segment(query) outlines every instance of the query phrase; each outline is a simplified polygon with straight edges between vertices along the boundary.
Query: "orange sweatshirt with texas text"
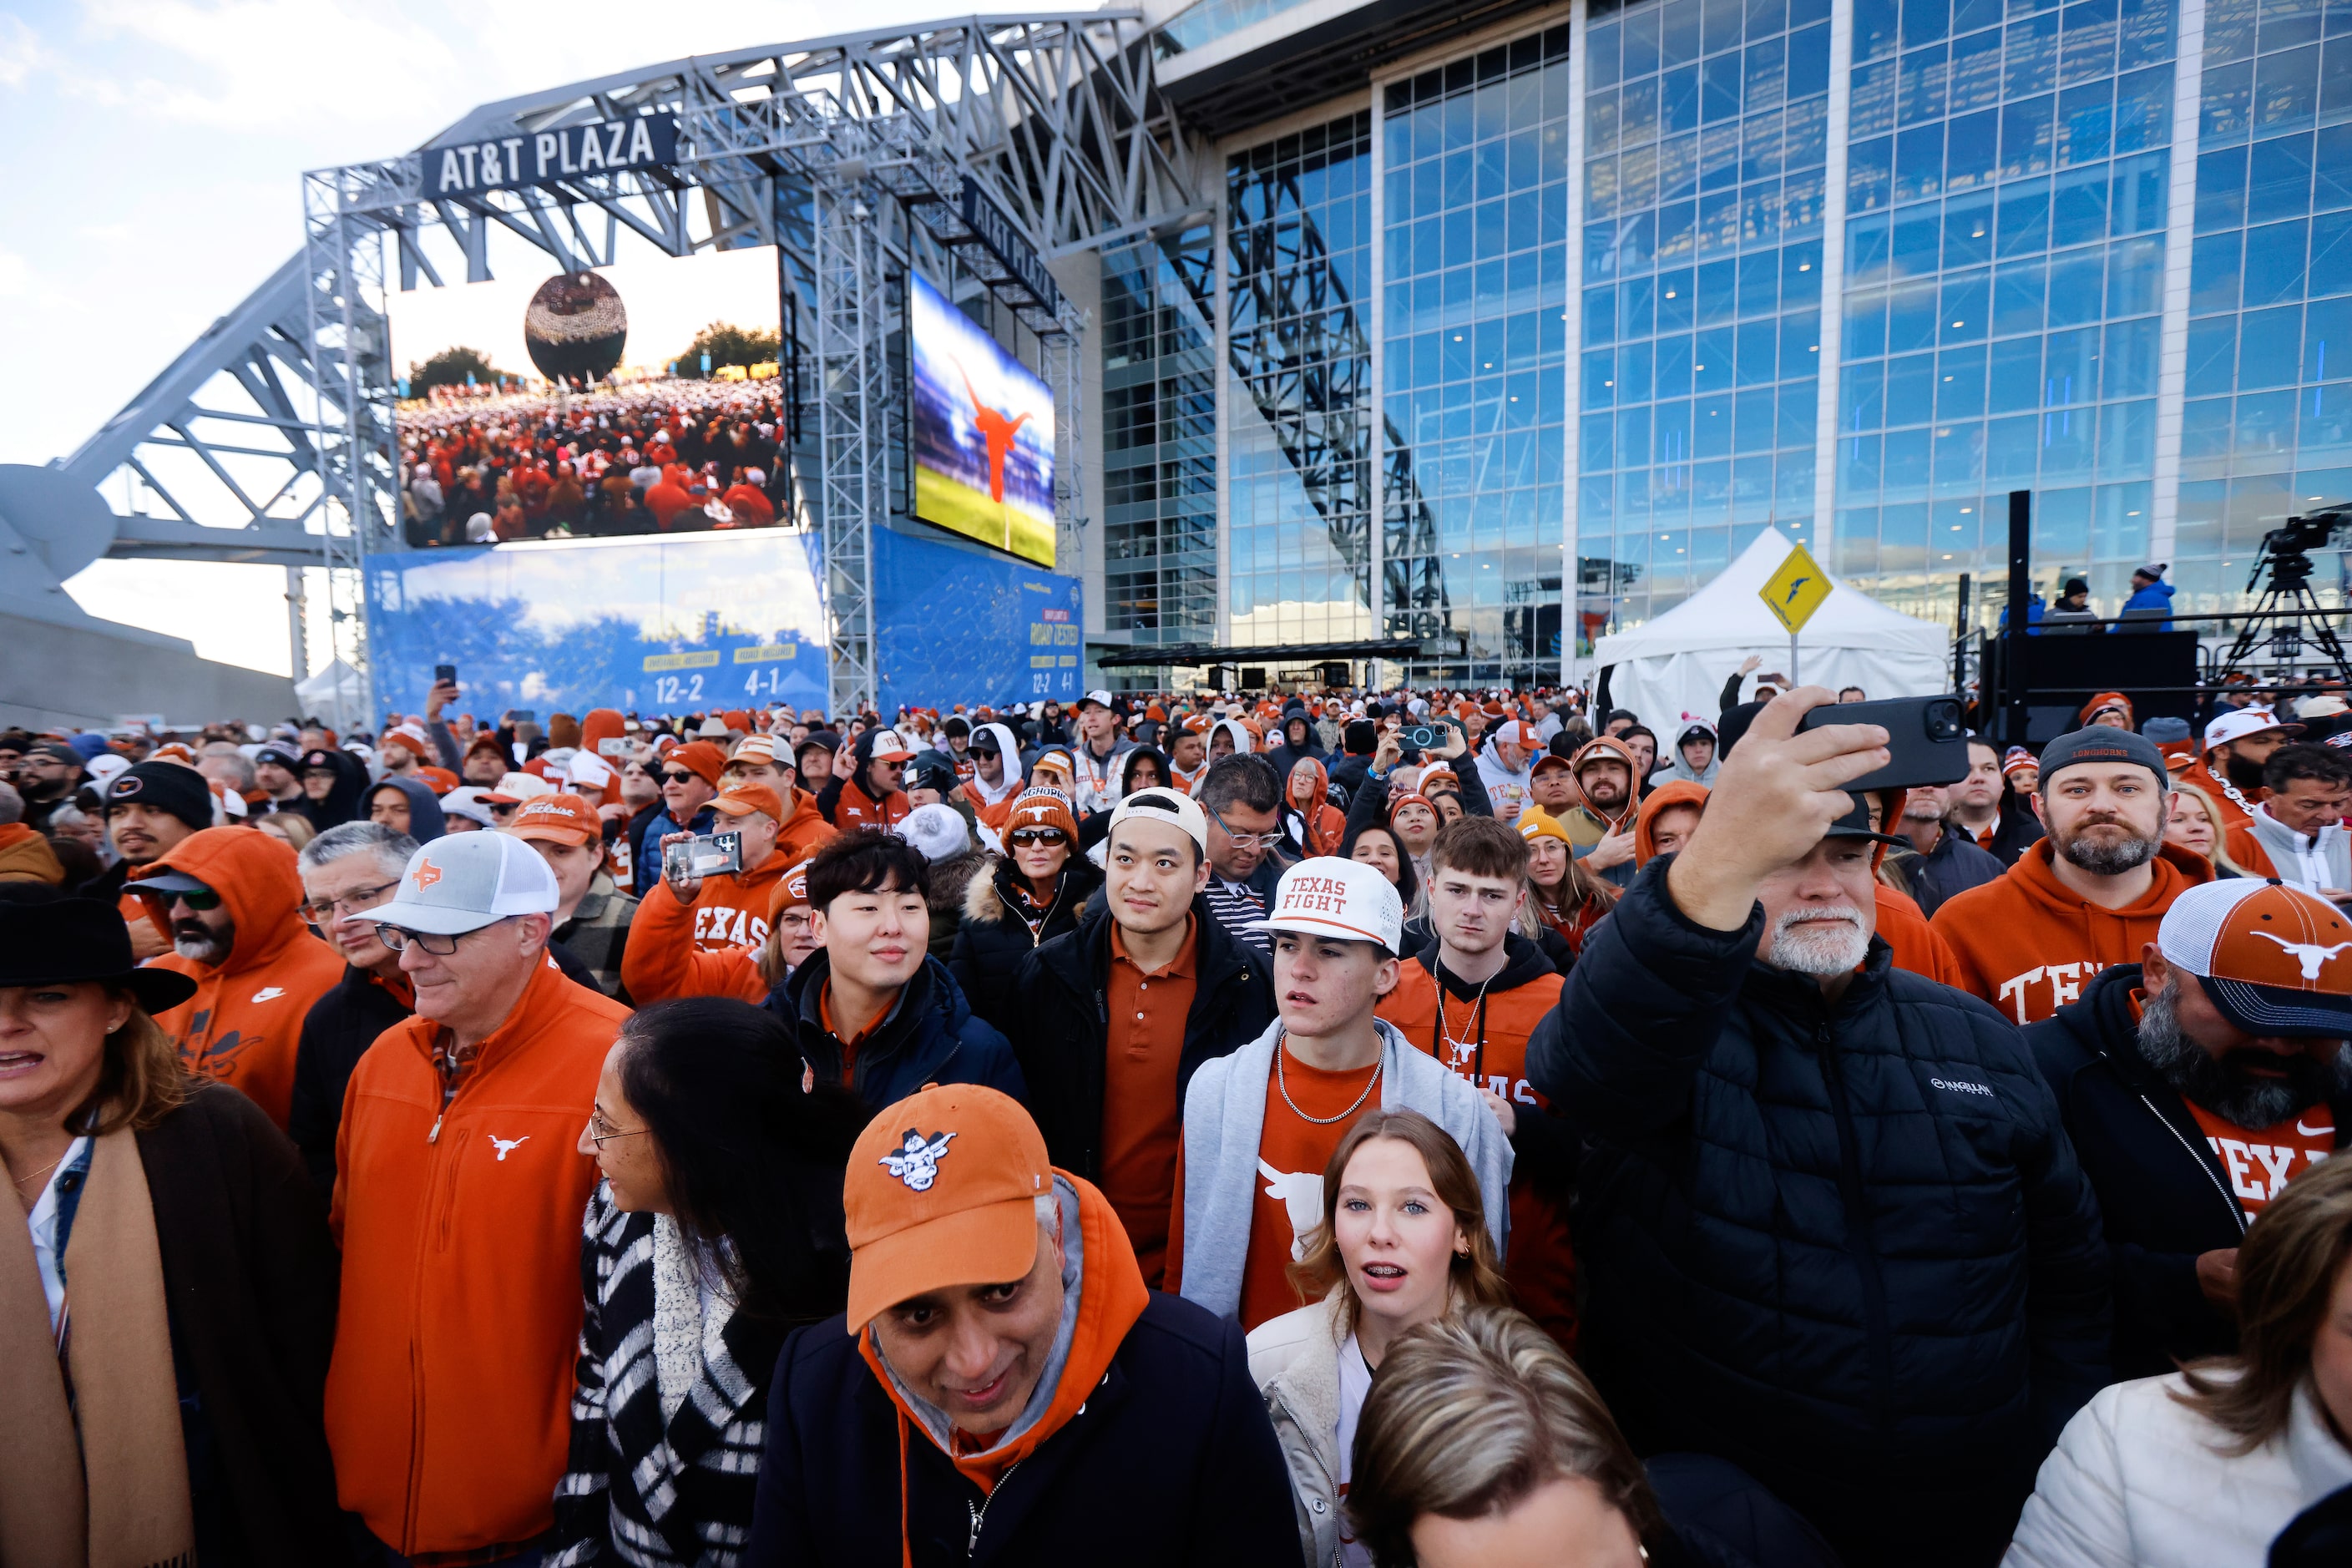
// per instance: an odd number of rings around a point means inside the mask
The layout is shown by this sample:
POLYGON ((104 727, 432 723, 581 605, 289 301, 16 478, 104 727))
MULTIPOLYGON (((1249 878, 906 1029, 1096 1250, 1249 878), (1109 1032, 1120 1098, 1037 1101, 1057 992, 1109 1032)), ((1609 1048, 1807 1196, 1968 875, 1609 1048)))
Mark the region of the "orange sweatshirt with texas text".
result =
POLYGON ((2213 879, 2212 868, 2201 858, 2169 844, 2162 845, 2149 888, 2138 900, 2113 910, 2090 902, 2060 881, 2053 867, 2053 842, 2046 837, 2029 847, 2003 877, 1952 896, 1940 906, 1929 925, 1951 948, 1961 973, 1955 984, 1985 999, 2020 1025, 2039 1022, 2075 999, 2093 976, 2109 965, 2139 962, 2143 946, 2156 940, 2163 915, 2181 890, 2213 879))
MULTIPOLYGON (((304 1019, 314 1003, 342 980, 342 958, 310 930, 299 909, 303 895, 295 852, 282 840, 246 826, 201 829, 137 874, 145 878, 171 868, 199 879, 218 894, 235 926, 234 942, 226 962, 215 967, 169 952, 151 961, 150 966, 177 971, 198 982, 194 997, 156 1017, 191 1072, 223 1081, 251 1098, 282 1131, 288 1122, 298 1048, 304 1019)), ((152 897, 142 896, 159 929, 168 933, 171 925, 152 897)), ((125 888, 138 896, 136 877, 125 888)))
POLYGON ((325 1395, 325 1424, 342 1506, 404 1557, 530 1542, 551 1527, 553 1490, 564 1473, 582 1302, 579 1272, 583 1212, 598 1178, 596 1162, 577 1151, 605 1056, 630 1009, 571 982, 549 960, 539 966, 504 1023, 486 1037, 446 1106, 434 1051, 442 1026, 419 1016, 393 1026, 365 1052, 351 1079, 339 1138, 332 1226, 342 1250, 341 1307, 325 1395))

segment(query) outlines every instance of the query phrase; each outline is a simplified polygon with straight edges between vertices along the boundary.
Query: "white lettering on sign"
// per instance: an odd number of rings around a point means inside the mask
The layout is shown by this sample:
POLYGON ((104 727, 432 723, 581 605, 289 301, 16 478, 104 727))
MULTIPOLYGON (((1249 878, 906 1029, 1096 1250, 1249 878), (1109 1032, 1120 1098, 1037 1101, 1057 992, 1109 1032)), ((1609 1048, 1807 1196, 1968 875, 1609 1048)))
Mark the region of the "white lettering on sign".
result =
POLYGON ((425 156, 427 195, 434 199, 476 194, 492 189, 552 183, 589 174, 667 166, 676 161, 677 117, 673 114, 627 116, 621 120, 571 126, 428 150, 425 156))

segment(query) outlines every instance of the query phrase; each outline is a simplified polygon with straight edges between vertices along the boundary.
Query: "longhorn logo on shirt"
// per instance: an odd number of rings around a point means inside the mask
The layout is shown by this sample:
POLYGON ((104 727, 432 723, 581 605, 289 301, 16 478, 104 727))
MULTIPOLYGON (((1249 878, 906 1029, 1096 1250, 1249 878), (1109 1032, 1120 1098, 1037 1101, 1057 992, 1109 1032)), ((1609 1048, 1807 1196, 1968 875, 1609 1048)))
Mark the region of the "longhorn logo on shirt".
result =
POLYGON ((443 879, 443 874, 439 868, 428 859, 421 860, 410 874, 409 879, 420 893, 443 879))
POLYGON ((901 1152, 883 1155, 877 1162, 911 1191, 920 1193, 929 1191, 936 1182, 939 1163, 948 1151, 948 1144, 957 1134, 951 1131, 927 1138, 917 1130, 910 1128, 904 1133, 901 1152))
POLYGON ((2294 957, 2300 967, 2302 979, 2313 982, 2320 978, 2322 966, 2352 946, 2352 941, 2324 947, 2310 943, 2290 942, 2269 931, 2258 930, 2251 933, 2269 940, 2294 957))
POLYGON ((1322 1175, 1320 1172, 1286 1173, 1276 1170, 1262 1158, 1257 1162, 1258 1173, 1266 1180, 1265 1195, 1283 1204, 1294 1232, 1290 1251, 1294 1262, 1305 1256, 1307 1237, 1322 1221, 1322 1175))

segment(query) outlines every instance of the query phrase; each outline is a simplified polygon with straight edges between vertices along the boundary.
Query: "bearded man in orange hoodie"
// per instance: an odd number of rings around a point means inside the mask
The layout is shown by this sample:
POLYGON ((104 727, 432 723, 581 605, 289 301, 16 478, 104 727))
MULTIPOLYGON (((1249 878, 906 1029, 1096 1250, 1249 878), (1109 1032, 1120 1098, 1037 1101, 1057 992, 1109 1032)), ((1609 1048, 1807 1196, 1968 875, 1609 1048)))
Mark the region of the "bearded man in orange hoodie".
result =
POLYGON ((1120 1562, 1147 1568, 1213 1562, 1224 1568, 1297 1568, 1299 1546, 1286 1467, 1250 1373, 1241 1329, 1178 1297, 1149 1291, 1115 1209, 1091 1184, 1049 1163, 1042 1134, 1018 1101, 983 1086, 933 1086, 893 1105, 871 1121, 849 1155, 844 1196, 852 1254, 848 1311, 787 1341, 772 1384, 748 1565, 835 1568, 907 1562, 1085 1563, 1116 1542, 1120 1562))
POLYGON ((174 949, 151 963, 189 975, 199 984, 195 995, 155 1020, 178 1047, 190 1071, 227 1083, 253 1099, 283 1131, 288 1126, 302 1025, 312 1005, 342 979, 344 963, 335 951, 313 932, 301 911, 304 891, 294 851, 281 839, 241 826, 207 828, 192 835, 132 877, 125 889, 147 904, 156 929, 168 932, 174 949))
POLYGON ((1958 986, 1986 1000, 2021 1025, 2039 1022, 2078 998, 2085 983, 2108 965, 2137 962, 2178 893, 2213 877, 2208 862, 2163 840, 2170 785, 2163 755, 2153 742, 2130 731, 2094 725, 2060 737, 2044 749, 2033 805, 2048 835, 2027 849, 2000 879, 1953 895, 1937 911, 1930 923, 1952 949, 1959 967, 1958 986))

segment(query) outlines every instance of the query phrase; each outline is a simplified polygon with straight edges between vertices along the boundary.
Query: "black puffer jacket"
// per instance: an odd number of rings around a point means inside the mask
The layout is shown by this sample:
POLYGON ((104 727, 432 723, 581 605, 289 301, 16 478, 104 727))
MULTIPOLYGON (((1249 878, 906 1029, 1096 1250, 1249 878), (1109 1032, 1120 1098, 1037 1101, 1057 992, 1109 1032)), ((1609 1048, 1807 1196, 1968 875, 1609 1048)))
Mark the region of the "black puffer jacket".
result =
MULTIPOLYGON (((2183 1100, 2138 1056, 2132 995, 2142 984, 2139 964, 2102 970, 2076 1001, 2023 1034, 2055 1095, 2071 1140, 2098 1197, 2116 1292, 2113 1371, 2117 1379, 2169 1374, 2179 1360, 2235 1352, 2238 1346, 2235 1322, 2204 1297, 2194 1274, 2198 1254, 2239 1247, 2247 1224, 2226 1170, 2183 1100)), ((2352 1137, 2352 1096, 2333 1107, 2338 1150, 2352 1137)))
POLYGON ((986 873, 973 875, 966 889, 962 916, 948 962, 974 1014, 1010 1036, 1016 1002, 1015 980, 1023 962, 1044 942, 1076 929, 1087 900, 1103 884, 1103 873, 1074 853, 1061 872, 1055 897, 1034 930, 1017 910, 1019 896, 1013 890, 1017 873, 1010 858, 999 858, 986 873))
MULTIPOLYGON (((1108 1020, 1103 998, 1109 973, 1111 919, 1102 900, 1092 900, 1076 930, 1045 942, 1022 961, 1013 991, 1021 1027, 1012 1033, 1031 1095, 1030 1105, 1054 1164, 1093 1182, 1099 1182, 1108 1020)), ((1192 910, 1199 933, 1193 996, 1179 1060, 1175 1103, 1181 1107, 1192 1073, 1203 1061, 1226 1055, 1260 1036, 1276 1016, 1270 965, 1259 953, 1233 938, 1197 896, 1192 910)))
POLYGON ((1582 1358, 1637 1450, 1712 1452, 1740 1465, 1828 1533, 1849 1565, 1995 1562, 2044 1454, 2069 1416, 2105 1381, 2109 1286, 2095 1205, 2044 1085, 2017 1034, 1987 1004, 1893 967, 1883 942, 1833 1005, 1811 979, 1756 964, 1761 910, 1736 933, 1695 925, 1667 895, 1668 856, 1654 860, 1591 936, 1552 1015, 1529 1044, 1529 1078, 1591 1143, 1572 1218, 1586 1299, 1582 1358))

